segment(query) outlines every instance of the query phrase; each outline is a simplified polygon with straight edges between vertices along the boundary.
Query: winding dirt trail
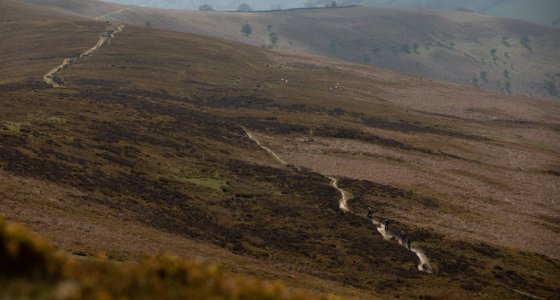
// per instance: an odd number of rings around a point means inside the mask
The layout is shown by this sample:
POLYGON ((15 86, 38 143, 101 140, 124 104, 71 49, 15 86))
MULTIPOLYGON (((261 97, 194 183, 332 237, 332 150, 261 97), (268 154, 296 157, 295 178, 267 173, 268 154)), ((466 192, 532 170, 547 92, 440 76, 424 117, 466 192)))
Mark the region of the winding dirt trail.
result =
MULTIPOLYGON (((422 250, 416 247, 411 247, 409 248, 405 241, 399 236, 389 231, 386 226, 377 218, 373 218, 372 221, 380 235, 386 240, 395 240, 400 245, 406 248, 417 256, 419 260, 418 266, 417 267, 419 271, 432 274, 434 270, 429 259, 422 250)), ((337 190, 340 194, 339 206, 340 210, 346 213, 352 213, 348 205, 348 201, 346 192, 338 186, 338 179, 331 176, 324 176, 331 181, 331 186, 337 190)), ((260 147, 272 156, 284 166, 290 165, 285 161, 271 149, 262 144, 249 130, 242 126, 241 127, 247 136, 260 147)))
POLYGON ((115 37, 115 33, 116 34, 123 31, 125 25, 116 25, 112 24, 106 28, 106 30, 101 35, 98 41, 94 46, 77 56, 69 58, 64 59, 62 63, 58 66, 52 69, 47 73, 43 77, 44 82, 54 88, 60 88, 65 87, 63 80, 57 76, 58 73, 69 67, 81 58, 85 57, 90 56, 97 50, 107 43, 109 43, 111 39, 115 37))
POLYGON ((419 260, 418 269, 420 271, 428 273, 433 273, 433 269, 429 259, 424 253, 421 249, 414 247, 409 248, 405 241, 399 236, 387 230, 386 225, 382 223, 379 219, 374 218, 372 221, 373 224, 376 225, 377 230, 382 237, 386 240, 394 240, 398 242, 402 246, 406 248, 410 251, 416 254, 419 260))
POLYGON ((338 179, 337 179, 333 177, 327 176, 331 181, 331 186, 338 190, 341 195, 341 197, 339 201, 339 208, 344 212, 350 212, 350 210, 347 203, 348 201, 346 192, 338 186, 338 179))

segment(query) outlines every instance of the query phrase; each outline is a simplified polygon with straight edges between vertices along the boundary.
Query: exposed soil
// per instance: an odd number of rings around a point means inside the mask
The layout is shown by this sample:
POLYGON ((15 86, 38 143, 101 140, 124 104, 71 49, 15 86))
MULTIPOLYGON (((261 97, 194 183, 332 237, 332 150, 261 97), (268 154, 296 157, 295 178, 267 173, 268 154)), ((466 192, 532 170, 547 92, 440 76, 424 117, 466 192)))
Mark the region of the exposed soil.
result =
POLYGON ((65 87, 64 79, 57 75, 62 71, 66 69, 76 62, 81 58, 90 56, 101 47, 105 44, 110 42, 114 38, 115 34, 119 33, 124 29, 124 25, 113 25, 108 26, 106 31, 102 33, 97 43, 91 48, 82 53, 78 56, 64 59, 62 63, 58 66, 50 70, 43 78, 46 84, 50 85, 54 88, 58 88, 65 87))
MULTIPOLYGON (((419 259, 418 270, 427 273, 433 273, 433 269, 428 258, 421 249, 414 247, 409 247, 408 240, 391 232, 387 228, 387 223, 383 223, 373 218, 372 223, 376 226, 377 230, 385 240, 395 240, 396 242, 410 251, 416 254, 419 259)), ((345 191, 338 186, 338 179, 330 176, 326 176, 331 182, 331 186, 337 190, 340 193, 339 208, 343 213, 350 213, 351 211, 348 205, 348 200, 345 191)), ((249 131, 245 128, 243 128, 248 137, 260 147, 267 152, 283 165, 287 167, 288 163, 283 160, 272 150, 264 145, 249 131)))

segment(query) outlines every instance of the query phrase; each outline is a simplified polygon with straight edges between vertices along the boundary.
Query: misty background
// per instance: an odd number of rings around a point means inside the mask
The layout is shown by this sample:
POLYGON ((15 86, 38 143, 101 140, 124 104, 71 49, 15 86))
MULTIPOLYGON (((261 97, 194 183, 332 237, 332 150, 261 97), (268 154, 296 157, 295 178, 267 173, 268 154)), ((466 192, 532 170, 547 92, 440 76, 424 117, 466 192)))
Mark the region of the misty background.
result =
MULTIPOLYGON (((497 16, 513 18, 545 25, 560 27, 560 0, 339 0, 335 1, 338 6, 349 5, 361 5, 375 7, 384 7, 423 8, 457 10, 467 10, 497 16)), ((333 0, 104 0, 110 2, 125 4, 174 9, 183 9, 198 10, 201 5, 210 5, 214 10, 229 11, 236 11, 241 3, 247 3, 251 9, 255 11, 288 9, 308 7, 323 7, 327 5, 332 5, 333 0)))

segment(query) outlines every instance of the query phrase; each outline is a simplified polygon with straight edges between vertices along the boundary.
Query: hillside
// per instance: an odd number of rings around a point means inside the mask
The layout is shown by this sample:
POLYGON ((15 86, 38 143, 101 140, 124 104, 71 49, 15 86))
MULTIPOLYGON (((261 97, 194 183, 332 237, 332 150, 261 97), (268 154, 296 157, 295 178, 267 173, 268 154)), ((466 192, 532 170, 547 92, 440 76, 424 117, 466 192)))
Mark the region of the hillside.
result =
POLYGON ((79 18, 10 0, 3 0, 0 12, 0 38, 11 42, 0 44, 2 80, 0 84, 0 211, 8 220, 22 222, 67 253, 88 257, 103 251, 114 260, 138 261, 141 256, 168 252, 221 264, 225 271, 285 281, 286 285, 317 293, 363 298, 447 298, 504 297, 512 299, 533 295, 552 299, 560 290, 559 233, 556 201, 559 166, 560 104, 543 100, 513 97, 426 80, 381 69, 310 56, 294 56, 209 37, 79 18), (405 230, 411 245, 399 245, 405 230), (367 206, 373 209, 372 221, 366 218, 367 206), (379 224, 390 218, 389 226, 379 224))
POLYGON ((419 8, 446 9, 450 10, 461 9, 465 9, 490 15, 511 18, 535 23, 548 26, 560 27, 560 2, 553 0, 477 0, 382 0, 348 0, 347 3, 357 3, 377 7, 402 7, 419 8))
POLYGON ((22 0, 18 2, 21 2, 35 5, 38 7, 46 7, 54 13, 56 12, 70 14, 75 14, 85 16, 101 16, 110 12, 116 11, 124 7, 110 2, 94 0, 89 1, 77 0, 22 0))
MULTIPOLYGON (((422 8, 456 10, 468 10, 495 16, 511 18, 548 26, 560 27, 560 2, 553 0, 337 0, 337 5, 358 5, 374 7, 397 8, 422 8)), ((240 3, 248 3, 253 10, 271 10, 301 8, 307 5, 321 7, 332 4, 331 0, 247 0, 241 1, 235 0, 123 0, 111 0, 110 2, 119 3, 125 5, 132 5, 174 9, 183 9, 198 10, 200 5, 209 4, 216 10, 223 11, 233 11, 237 9, 240 3)))
POLYGON ((216 37, 281 51, 316 54, 337 59, 416 74, 423 77, 498 91, 507 94, 560 98, 560 56, 557 50, 560 46, 560 30, 518 21, 465 12, 436 10, 385 9, 356 7, 331 9, 316 9, 253 13, 200 12, 131 7, 117 13, 109 15, 104 19, 145 26, 188 32, 216 37), (241 29, 246 22, 253 29, 250 35, 242 34, 241 29))

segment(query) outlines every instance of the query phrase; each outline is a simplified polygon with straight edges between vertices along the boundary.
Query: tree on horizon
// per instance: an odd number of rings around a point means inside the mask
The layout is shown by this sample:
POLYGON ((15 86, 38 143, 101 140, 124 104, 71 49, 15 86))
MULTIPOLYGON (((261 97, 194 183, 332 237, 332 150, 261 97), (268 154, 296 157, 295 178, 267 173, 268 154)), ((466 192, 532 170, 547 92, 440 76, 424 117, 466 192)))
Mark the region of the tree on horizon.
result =
POLYGON ((252 10, 252 8, 246 3, 241 3, 237 9, 238 12, 251 12, 252 10))

